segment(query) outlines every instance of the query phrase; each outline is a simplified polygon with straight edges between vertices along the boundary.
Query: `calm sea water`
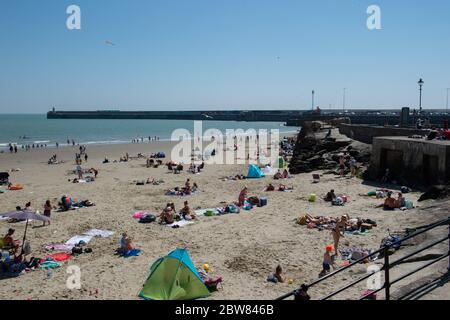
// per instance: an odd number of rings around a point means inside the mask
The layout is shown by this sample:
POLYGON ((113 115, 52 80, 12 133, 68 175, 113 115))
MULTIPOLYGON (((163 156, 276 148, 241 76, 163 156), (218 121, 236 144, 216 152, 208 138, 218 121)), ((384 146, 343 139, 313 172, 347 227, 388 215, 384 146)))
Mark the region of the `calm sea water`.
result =
MULTIPOLYGON (((87 145, 123 143, 129 143, 133 139, 142 137, 146 140, 150 137, 158 136, 162 140, 170 140, 173 131, 180 128, 187 129, 193 136, 194 132, 194 121, 182 120, 101 120, 55 119, 46 119, 46 115, 0 115, 0 148, 6 148, 10 142, 19 146, 26 144, 46 144, 53 147, 57 141, 62 146, 66 145, 68 139, 74 139, 76 143, 87 145)), ((224 135, 227 129, 241 129, 246 130, 252 128, 257 129, 280 129, 280 134, 296 132, 298 127, 285 127, 282 123, 268 122, 246 122, 224 121, 202 121, 203 132, 211 128, 219 129, 224 135)))

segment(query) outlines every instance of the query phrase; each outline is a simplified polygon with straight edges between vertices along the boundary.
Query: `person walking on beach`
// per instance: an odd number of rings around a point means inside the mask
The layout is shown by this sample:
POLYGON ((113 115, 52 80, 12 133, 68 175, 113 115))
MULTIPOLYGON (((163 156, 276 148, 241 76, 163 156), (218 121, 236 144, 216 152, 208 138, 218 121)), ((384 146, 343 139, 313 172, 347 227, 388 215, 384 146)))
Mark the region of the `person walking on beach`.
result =
POLYGON ((339 243, 341 237, 344 237, 345 230, 347 223, 347 216, 345 215, 344 214, 338 222, 337 222, 335 226, 332 230, 332 234, 334 242, 334 248, 335 254, 337 257, 338 253, 338 249, 339 243))
POLYGON ((344 156, 342 155, 339 160, 339 166, 341 179, 344 175, 345 171, 345 165, 346 161, 344 156))
POLYGON ((88 160, 88 156, 86 152, 84 157, 85 159, 86 164, 88 160))
POLYGON ((14 145, 14 153, 17 153, 18 151, 17 145, 14 145))

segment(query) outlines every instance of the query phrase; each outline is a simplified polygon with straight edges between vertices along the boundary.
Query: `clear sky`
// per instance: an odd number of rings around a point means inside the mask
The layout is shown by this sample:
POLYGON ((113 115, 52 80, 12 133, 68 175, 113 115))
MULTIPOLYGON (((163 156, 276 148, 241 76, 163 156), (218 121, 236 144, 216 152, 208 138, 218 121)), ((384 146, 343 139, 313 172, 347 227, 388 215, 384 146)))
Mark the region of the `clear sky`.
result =
POLYGON ((61 110, 97 110, 101 109, 142 110, 293 108, 308 110, 311 106, 311 89, 316 90, 316 106, 342 108, 343 87, 347 88, 347 108, 419 106, 417 80, 424 78, 423 104, 425 108, 444 108, 446 101, 446 88, 450 87, 450 0, 421 1, 413 0, 121 0, 1 0, 0 5, 0 113, 44 113, 54 106, 61 110), (68 30, 66 9, 71 3, 81 7, 81 30, 68 30), (382 29, 370 31, 366 25, 368 5, 380 5, 382 29), (106 39, 116 45, 106 44, 106 39))

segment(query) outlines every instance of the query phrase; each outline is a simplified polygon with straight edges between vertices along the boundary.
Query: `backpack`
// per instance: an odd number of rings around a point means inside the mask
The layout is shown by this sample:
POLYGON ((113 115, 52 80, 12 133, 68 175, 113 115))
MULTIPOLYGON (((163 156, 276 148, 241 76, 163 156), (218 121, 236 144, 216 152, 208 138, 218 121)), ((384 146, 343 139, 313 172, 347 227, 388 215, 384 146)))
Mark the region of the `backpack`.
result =
POLYGON ((140 218, 139 223, 150 223, 155 221, 156 220, 156 216, 152 214, 148 214, 150 215, 145 215, 140 218))

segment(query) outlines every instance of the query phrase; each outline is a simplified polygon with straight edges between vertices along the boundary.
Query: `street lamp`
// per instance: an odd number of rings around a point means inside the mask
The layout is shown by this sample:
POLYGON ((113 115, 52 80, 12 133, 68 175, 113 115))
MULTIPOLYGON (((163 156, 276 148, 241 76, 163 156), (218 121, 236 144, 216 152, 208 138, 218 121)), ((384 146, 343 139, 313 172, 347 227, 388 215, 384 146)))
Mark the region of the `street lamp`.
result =
POLYGON ((424 83, 424 82, 421 77, 419 81, 418 82, 420 95, 419 93, 419 114, 423 113, 422 112, 422 87, 424 83))
POLYGON ((312 111, 314 111, 314 98, 315 92, 316 91, 312 90, 312 111))
POLYGON ((447 90, 446 105, 446 114, 448 114, 448 110, 449 98, 449 92, 450 88, 445 89, 447 90))
POLYGON ((345 113, 346 99, 346 88, 343 88, 343 113, 345 113))

